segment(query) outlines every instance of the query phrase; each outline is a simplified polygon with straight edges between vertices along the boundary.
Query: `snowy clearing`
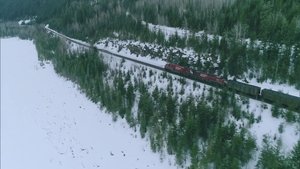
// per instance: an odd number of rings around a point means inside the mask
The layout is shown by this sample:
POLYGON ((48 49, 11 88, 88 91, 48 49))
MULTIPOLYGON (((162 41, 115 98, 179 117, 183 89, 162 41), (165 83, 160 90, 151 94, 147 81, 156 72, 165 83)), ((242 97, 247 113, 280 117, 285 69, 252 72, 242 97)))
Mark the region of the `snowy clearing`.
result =
POLYGON ((61 77, 58 77, 53 68, 52 64, 43 64, 37 60, 37 53, 32 41, 26 41, 15 38, 2 39, 1 48, 1 168, 6 169, 11 169, 28 168, 35 169, 42 168, 46 169, 61 168, 65 169, 68 168, 78 169, 87 168, 101 168, 106 169, 121 168, 125 169, 140 168, 138 169, 149 168, 158 169, 175 168, 174 163, 174 157, 168 156, 161 162, 160 155, 152 153, 148 142, 140 138, 139 134, 130 129, 124 120, 120 120, 113 122, 111 116, 101 111, 97 105, 90 102, 83 94, 79 92, 75 85, 61 77))

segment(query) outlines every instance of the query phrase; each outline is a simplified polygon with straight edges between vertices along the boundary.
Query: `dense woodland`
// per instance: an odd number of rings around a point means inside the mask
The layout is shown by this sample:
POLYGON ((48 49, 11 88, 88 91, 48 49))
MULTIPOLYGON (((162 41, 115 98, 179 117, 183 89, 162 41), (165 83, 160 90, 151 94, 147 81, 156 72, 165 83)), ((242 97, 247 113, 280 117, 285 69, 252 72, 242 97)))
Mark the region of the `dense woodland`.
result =
POLYGON ((142 0, 92 0, 88 1, 80 0, 61 0, 49 1, 45 0, 41 1, 33 0, 9 0, 11 1, 0 0, 0 18, 7 20, 21 18, 25 16, 38 16, 40 22, 47 21, 53 19, 57 27, 64 28, 68 27, 69 32, 83 30, 77 28, 84 28, 84 35, 91 37, 99 34, 106 35, 99 32, 99 29, 107 31, 116 31, 121 30, 124 32, 130 31, 136 34, 136 30, 130 30, 137 26, 130 23, 142 20, 156 24, 187 28, 195 31, 206 30, 211 33, 223 35, 228 34, 233 34, 238 37, 249 37, 253 39, 259 39, 267 41, 272 41, 290 43, 297 42, 300 37, 300 2, 296 0, 247 0, 243 1, 229 0, 189 0, 185 1, 177 0, 154 0, 150 1, 142 0), (127 11, 131 16, 126 15, 127 11), (92 34, 85 34, 90 32, 92 34))
POLYGON ((39 22, 45 21, 53 17, 53 15, 61 11, 66 1, 62 0, 50 0, 52 1, 46 0, 0 0, 0 21, 3 20, 7 21, 8 20, 14 20, 26 18, 32 18, 36 16, 38 16, 37 18, 39 22))

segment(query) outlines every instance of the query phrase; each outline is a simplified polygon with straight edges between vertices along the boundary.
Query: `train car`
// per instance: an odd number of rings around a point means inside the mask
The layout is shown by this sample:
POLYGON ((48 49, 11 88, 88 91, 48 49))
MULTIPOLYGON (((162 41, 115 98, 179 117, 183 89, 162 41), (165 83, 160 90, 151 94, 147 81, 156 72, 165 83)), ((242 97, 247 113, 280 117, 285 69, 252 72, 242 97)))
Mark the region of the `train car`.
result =
POLYGON ((192 74, 192 70, 189 68, 184 67, 176 64, 169 64, 169 63, 165 65, 165 69, 168 71, 182 75, 189 76, 192 74))
POLYGON ((263 89, 261 95, 263 99, 267 101, 271 101, 271 102, 276 104, 279 105, 285 106, 292 110, 294 110, 300 112, 300 98, 295 96, 290 95, 275 91, 268 89, 263 89))
POLYGON ((260 94, 260 92, 261 88, 256 86, 240 82, 232 80, 228 80, 228 83, 227 84, 229 88, 235 91, 237 91, 248 95, 253 96, 257 98, 260 94))
POLYGON ((218 76, 212 75, 205 73, 197 71, 193 71, 193 77, 198 80, 206 82, 217 85, 224 86, 226 83, 226 81, 222 78, 218 76))

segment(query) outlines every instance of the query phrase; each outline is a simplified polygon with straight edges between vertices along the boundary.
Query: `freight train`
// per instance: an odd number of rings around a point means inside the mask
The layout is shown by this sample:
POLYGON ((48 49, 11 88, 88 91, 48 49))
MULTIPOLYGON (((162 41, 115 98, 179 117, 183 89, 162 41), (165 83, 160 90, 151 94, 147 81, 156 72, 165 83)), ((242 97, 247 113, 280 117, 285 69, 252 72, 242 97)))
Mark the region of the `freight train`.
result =
POLYGON ((241 93, 252 97, 258 99, 262 99, 262 100, 279 106, 283 106, 291 110, 295 111, 300 112, 300 97, 298 97, 271 90, 267 89, 261 89, 260 87, 240 82, 233 80, 227 80, 221 77, 194 70, 192 69, 175 64, 168 63, 163 67, 166 71, 170 72, 183 76, 202 82, 221 87, 226 87, 233 91, 241 93))

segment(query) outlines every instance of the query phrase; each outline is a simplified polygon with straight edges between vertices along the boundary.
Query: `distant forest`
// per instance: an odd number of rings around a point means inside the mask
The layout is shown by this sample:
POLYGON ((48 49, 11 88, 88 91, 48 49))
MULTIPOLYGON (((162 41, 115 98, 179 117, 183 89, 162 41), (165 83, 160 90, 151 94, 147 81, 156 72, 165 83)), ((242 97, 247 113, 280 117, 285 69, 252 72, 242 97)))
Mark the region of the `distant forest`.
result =
POLYGON ((64 8, 66 0, 0 0, 0 21, 3 20, 14 20, 33 17, 38 15, 38 21, 41 22, 48 20, 54 16, 56 14, 60 13, 60 11, 64 8))
POLYGON ((184 1, 180 0, 114 0, 50 0, 0 0, 0 17, 4 20, 9 20, 32 16, 38 16, 38 22, 50 22, 69 33, 81 33, 85 36, 94 37, 105 36, 102 30, 109 31, 120 31, 129 32, 136 31, 139 27, 139 23, 131 24, 134 22, 142 20, 156 24, 186 28, 197 31, 201 30, 205 30, 210 33, 223 35, 230 34, 234 36, 271 41, 290 43, 298 42, 300 38, 300 0, 245 0, 241 1, 233 0, 188 0, 184 1), (97 31, 101 27, 101 32, 97 31))

